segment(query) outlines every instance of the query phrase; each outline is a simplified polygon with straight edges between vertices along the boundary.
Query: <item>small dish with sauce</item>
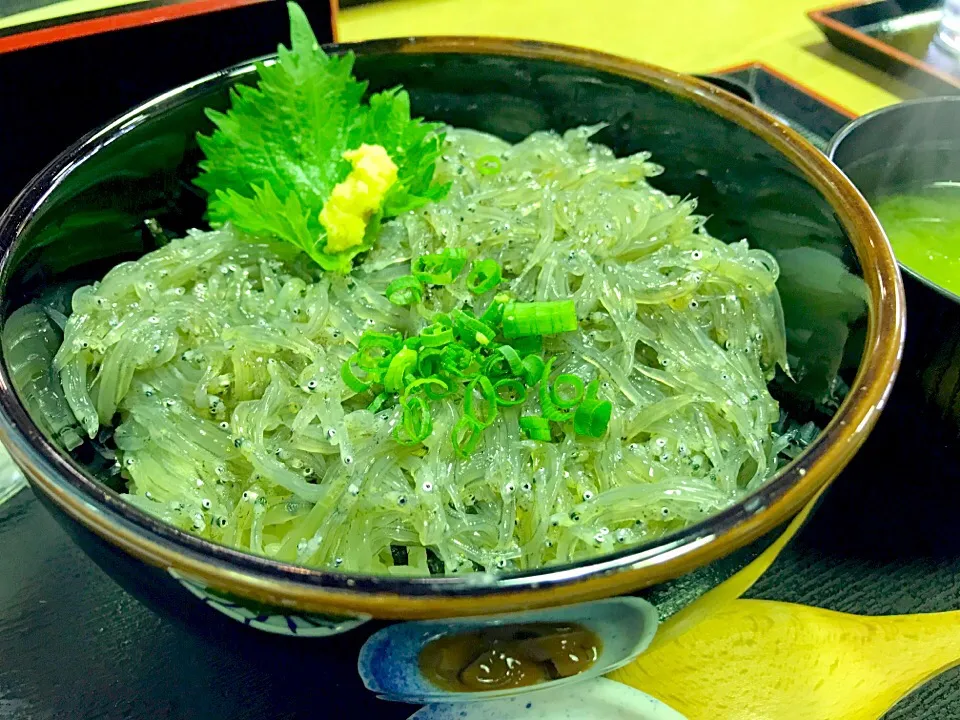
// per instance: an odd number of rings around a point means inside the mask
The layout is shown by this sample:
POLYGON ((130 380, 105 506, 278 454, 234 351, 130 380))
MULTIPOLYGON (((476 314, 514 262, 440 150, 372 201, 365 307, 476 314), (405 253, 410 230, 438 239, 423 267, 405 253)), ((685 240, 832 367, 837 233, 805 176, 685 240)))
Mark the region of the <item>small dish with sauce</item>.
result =
POLYGON ((650 603, 638 597, 622 597, 553 609, 480 618, 415 622, 391 625, 372 635, 361 649, 357 667, 367 688, 385 699, 415 703, 458 702, 504 697, 542 688, 553 688, 602 675, 628 663, 648 647, 658 626, 658 613, 650 603))

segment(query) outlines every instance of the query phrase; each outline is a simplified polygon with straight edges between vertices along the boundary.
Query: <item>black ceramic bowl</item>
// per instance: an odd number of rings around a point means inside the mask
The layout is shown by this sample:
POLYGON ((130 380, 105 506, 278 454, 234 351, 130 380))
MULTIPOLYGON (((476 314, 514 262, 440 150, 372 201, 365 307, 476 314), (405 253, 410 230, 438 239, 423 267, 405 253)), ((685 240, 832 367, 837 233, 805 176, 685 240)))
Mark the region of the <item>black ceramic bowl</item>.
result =
MULTIPOLYGON (((870 202, 893 193, 913 190, 939 182, 960 182, 960 97, 950 96, 908 101, 877 110, 848 123, 832 140, 827 153, 870 202)), ((910 332, 905 354, 902 380, 908 393, 926 401, 929 420, 947 432, 960 432, 960 296, 938 285, 905 265, 901 265, 909 305, 908 320, 910 332)))
MULTIPOLYGON (((293 566, 223 548, 162 523, 120 500, 79 453, 66 453, 32 421, 28 402, 13 389, 7 361, 0 366, 0 435, 42 500, 92 558, 130 592, 166 612, 201 622, 216 610, 261 629, 294 634, 327 634, 355 626, 365 618, 442 618, 550 607, 635 591, 652 600, 663 617, 670 615, 751 561, 779 537, 787 523, 834 478, 865 439, 885 401, 895 374, 903 337, 903 291, 890 248, 868 206, 842 174, 798 134, 743 101, 702 81, 626 60, 571 48, 485 39, 430 38, 378 41, 349 47, 358 55, 355 72, 376 90, 402 83, 409 90, 416 115, 494 133, 514 142, 536 130, 607 122, 598 139, 622 154, 648 149, 667 170, 655 183, 667 192, 697 196, 714 235, 732 241, 744 238, 776 255, 782 266, 781 288, 798 382, 781 379, 777 392, 784 406, 824 427, 802 455, 761 489, 727 510, 670 537, 593 561, 520 574, 424 578, 368 577, 293 566), (829 257, 836 272, 863 279, 860 305, 843 313, 824 303, 818 279, 797 258, 812 251, 829 257), (836 368, 851 391, 824 406, 824 379, 836 368), (827 337, 844 352, 822 357, 827 337)), ((175 90, 129 112, 66 151, 32 181, 0 220, 2 318, 54 283, 99 278, 110 265, 152 249, 142 221, 152 216, 175 231, 203 224, 204 200, 191 185, 198 158, 195 133, 208 128, 204 107, 225 108, 231 86, 255 81, 254 65, 242 65, 175 90)))

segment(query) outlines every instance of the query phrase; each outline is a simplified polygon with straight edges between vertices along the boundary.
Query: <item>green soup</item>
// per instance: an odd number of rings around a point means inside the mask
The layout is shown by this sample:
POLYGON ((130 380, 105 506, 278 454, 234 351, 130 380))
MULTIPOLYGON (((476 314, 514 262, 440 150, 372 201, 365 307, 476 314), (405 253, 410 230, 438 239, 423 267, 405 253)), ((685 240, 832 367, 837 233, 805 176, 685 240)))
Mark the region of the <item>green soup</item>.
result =
POLYGON ((916 192, 888 196, 876 203, 874 209, 888 235, 898 260, 905 266, 947 290, 960 295, 960 183, 940 183, 916 192))

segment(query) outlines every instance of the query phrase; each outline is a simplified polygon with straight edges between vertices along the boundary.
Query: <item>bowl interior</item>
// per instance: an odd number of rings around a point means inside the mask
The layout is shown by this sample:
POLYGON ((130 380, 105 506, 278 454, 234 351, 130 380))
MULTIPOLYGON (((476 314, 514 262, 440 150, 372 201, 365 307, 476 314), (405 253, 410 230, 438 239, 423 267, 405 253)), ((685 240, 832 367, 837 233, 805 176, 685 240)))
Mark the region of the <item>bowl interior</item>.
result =
MULTIPOLYGON (((791 341, 789 347, 798 383, 780 383, 778 398, 794 411, 806 412, 824 395, 827 376, 838 370, 849 380, 858 367, 866 324, 866 308, 825 307, 817 300, 815 279, 809 277, 806 257, 790 252, 799 248, 820 250, 849 272, 862 277, 858 257, 826 200, 788 160, 762 138, 705 107, 666 91, 631 79, 541 59, 461 54, 360 54, 355 71, 375 91, 401 84, 409 90, 415 115, 488 132, 514 142, 537 130, 564 130, 584 124, 606 124, 596 138, 622 155, 647 150, 665 170, 653 183, 668 193, 699 198, 698 212, 709 217, 709 232, 728 242, 743 239, 776 255, 783 271, 779 285, 791 341), (846 336, 837 346, 847 351, 827 360, 804 340, 827 325, 833 335, 846 336)), ((230 73, 219 83, 201 85, 155 107, 146 117, 134 113, 127 126, 89 142, 56 177, 42 178, 57 183, 32 210, 3 269, 3 316, 56 283, 92 282, 121 260, 134 258, 155 247, 143 221, 152 217, 174 234, 203 225, 204 196, 192 183, 200 156, 194 135, 211 127, 204 108, 226 109, 231 84, 256 81, 250 67, 230 73)))
MULTIPOLYGON (((657 80, 628 77, 597 67, 552 61, 521 49, 515 54, 485 54, 482 48, 457 52, 410 49, 412 41, 385 41, 359 45, 356 74, 370 82, 371 92, 401 84, 410 92, 415 115, 493 133, 514 142, 537 130, 564 130, 578 125, 605 123, 597 138, 621 155, 646 150, 666 171, 652 182, 668 193, 699 198, 699 212, 709 217, 707 229, 726 242, 743 239, 774 254, 782 266, 780 289, 788 331, 788 347, 795 381, 779 377, 775 393, 790 415, 825 427, 861 364, 868 327, 867 289, 857 254, 830 203, 789 159, 760 135, 692 99, 697 93, 709 99, 721 91, 701 85, 692 86, 666 72, 657 80), (844 382, 830 383, 837 373, 844 382)), ((139 256, 155 245, 143 222, 154 217, 167 230, 178 233, 203 224, 204 197, 191 183, 199 156, 195 133, 210 130, 205 108, 225 109, 232 84, 254 82, 253 66, 244 66, 161 97, 133 112, 69 151, 40 175, 0 223, 0 237, 4 258, 0 274, 3 319, 24 303, 53 288, 95 280, 117 262, 139 256)), ((88 478, 99 473, 77 453, 69 461, 88 478)), ((870 286, 875 292, 884 282, 873 267, 870 286)), ((734 116, 735 99, 715 100, 734 116)), ((748 515, 741 509, 726 517, 729 525, 748 515)), ((134 521, 147 528, 145 516, 131 512, 134 521)), ((691 531, 701 536, 722 531, 708 528, 691 531)))

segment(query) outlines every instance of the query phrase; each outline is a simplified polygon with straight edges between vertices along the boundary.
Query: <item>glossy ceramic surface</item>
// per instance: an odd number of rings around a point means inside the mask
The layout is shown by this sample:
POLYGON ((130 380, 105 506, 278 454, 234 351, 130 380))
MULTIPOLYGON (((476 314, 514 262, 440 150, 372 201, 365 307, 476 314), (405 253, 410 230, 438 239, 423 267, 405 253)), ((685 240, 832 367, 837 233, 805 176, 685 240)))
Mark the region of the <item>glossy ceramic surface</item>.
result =
POLYGON ((797 81, 762 63, 747 63, 701 77, 738 96, 787 123, 819 149, 825 149, 831 138, 857 114, 837 104, 797 81))
MULTIPOLYGON (((849 124, 834 137, 827 152, 870 202, 893 192, 939 182, 960 182, 960 100, 960 96, 921 99, 890 106, 861 117, 849 124)), ((903 383, 918 386, 918 390, 956 430, 960 429, 960 296, 944 289, 907 267, 902 266, 909 306, 910 333, 905 352, 903 383)))
POLYGON ((454 703, 429 705, 411 716, 410 720, 658 720, 688 720, 685 716, 656 699, 627 685, 602 678, 597 678, 585 684, 548 693, 537 693, 478 704, 454 703))
MULTIPOLYGON (((229 611, 238 606, 254 618, 346 616, 329 622, 350 624, 365 617, 428 618, 486 614, 565 604, 642 589, 666 617, 750 562, 775 540, 783 525, 841 470, 868 434, 888 395, 898 364, 904 329, 902 287, 889 247, 870 210, 850 183, 817 151, 792 130, 739 99, 701 81, 629 61, 586 51, 531 43, 465 38, 424 38, 356 44, 357 72, 375 90, 401 83, 410 91, 415 113, 517 140, 535 130, 608 122, 599 139, 622 154, 648 148, 668 170, 656 182, 665 191, 697 196, 712 233, 728 241, 745 237, 779 257, 786 280, 781 284, 788 324, 819 316, 792 251, 813 246, 834 255, 839 266, 864 278, 870 301, 855 319, 824 318, 848 332, 846 360, 840 370, 852 389, 825 429, 801 457, 760 490, 724 512, 661 541, 617 553, 594 562, 515 575, 426 578, 367 577, 295 567, 219 547, 165 525, 127 505, 77 458, 64 454, 39 432, 13 390, 5 368, 0 373, 0 432, 40 496, 87 551, 125 587, 172 613, 170 598, 196 596, 198 587, 229 611)), ((203 107, 224 107, 230 85, 253 81, 254 69, 248 64, 171 92, 127 114, 64 153, 29 186, 0 221, 4 317, 50 282, 99 277, 109 265, 151 249, 141 221, 154 216, 174 231, 200 224, 204 201, 189 186, 198 157, 193 135, 206 127, 203 107), (80 213, 101 213, 94 227, 71 227, 66 220, 80 213)), ((780 384, 780 398, 786 407, 802 413, 817 391, 815 373, 795 385, 780 384)), ((801 356, 811 348, 793 347, 801 356)))
POLYGON ((860 0, 814 11, 809 14, 810 19, 819 26, 830 43, 839 49, 889 73, 905 83, 921 89, 931 94, 960 94, 960 67, 936 46, 932 44, 943 14, 944 0, 860 0))

